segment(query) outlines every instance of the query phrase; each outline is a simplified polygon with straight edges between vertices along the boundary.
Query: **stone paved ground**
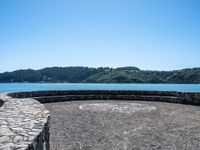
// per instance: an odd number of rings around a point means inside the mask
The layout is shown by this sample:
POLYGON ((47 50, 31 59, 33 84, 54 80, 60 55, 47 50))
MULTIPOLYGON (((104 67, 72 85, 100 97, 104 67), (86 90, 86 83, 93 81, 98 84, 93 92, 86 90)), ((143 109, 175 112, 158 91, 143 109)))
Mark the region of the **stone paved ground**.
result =
POLYGON ((72 102, 51 103, 45 104, 46 108, 50 110, 51 116, 50 139, 51 149, 55 150, 129 150, 200 150, 200 107, 194 106, 175 104, 157 102, 121 101, 70 101, 72 102))

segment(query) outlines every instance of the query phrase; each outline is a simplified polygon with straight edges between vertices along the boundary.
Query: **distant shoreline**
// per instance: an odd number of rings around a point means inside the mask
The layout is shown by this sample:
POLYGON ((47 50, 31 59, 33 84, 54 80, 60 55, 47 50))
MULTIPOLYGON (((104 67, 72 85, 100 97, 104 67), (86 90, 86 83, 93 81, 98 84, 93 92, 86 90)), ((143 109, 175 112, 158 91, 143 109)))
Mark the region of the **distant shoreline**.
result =
POLYGON ((159 71, 141 70, 136 67, 127 67, 114 68, 104 67, 97 68, 81 67, 50 67, 38 70, 27 69, 25 70, 19 70, 11 72, 0 73, 0 83, 35 83, 39 84, 46 83, 88 83, 95 84, 93 83, 104 84, 124 84, 122 83, 131 84, 200 84, 200 68, 184 69, 180 70, 168 71, 159 71))

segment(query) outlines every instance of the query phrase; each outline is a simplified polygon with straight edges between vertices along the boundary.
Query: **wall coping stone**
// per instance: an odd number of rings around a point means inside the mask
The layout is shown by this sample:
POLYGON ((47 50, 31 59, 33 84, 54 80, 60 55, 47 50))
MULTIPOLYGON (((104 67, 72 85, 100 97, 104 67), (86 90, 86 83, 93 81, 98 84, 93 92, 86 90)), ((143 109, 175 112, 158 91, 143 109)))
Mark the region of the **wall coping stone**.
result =
POLYGON ((0 95, 0 99, 4 101, 4 103, 0 108, 0 150, 4 150, 4 149, 8 150, 17 149, 21 150, 28 149, 33 150, 42 149, 46 150, 49 149, 48 139, 49 139, 48 127, 50 115, 48 110, 46 110, 44 106, 39 102, 35 100, 30 98, 22 99, 13 98, 9 96, 5 93, 1 93, 0 95), (44 138, 42 139, 41 139, 39 143, 37 138, 44 138))

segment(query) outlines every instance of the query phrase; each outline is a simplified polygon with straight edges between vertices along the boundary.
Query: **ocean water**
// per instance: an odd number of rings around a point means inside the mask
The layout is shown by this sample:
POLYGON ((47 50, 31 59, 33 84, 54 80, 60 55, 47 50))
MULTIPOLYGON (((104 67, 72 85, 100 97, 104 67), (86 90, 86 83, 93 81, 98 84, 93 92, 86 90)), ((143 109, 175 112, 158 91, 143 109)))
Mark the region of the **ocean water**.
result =
POLYGON ((65 83, 61 84, 55 83, 40 83, 42 84, 34 83, 35 84, 29 83, 8 83, 4 84, 0 84, 0 92, 12 92, 29 91, 48 90, 146 90, 165 91, 171 91, 190 92, 200 92, 200 84, 94 84, 70 83, 65 83))

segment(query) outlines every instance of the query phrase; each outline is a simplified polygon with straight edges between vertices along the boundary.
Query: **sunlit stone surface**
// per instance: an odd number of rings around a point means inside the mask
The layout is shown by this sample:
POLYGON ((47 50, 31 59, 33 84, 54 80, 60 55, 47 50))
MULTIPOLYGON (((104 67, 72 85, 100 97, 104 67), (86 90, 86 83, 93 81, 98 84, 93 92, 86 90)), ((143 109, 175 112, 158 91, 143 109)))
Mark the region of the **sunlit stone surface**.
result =
POLYGON ((0 99, 4 100, 4 104, 0 107, 0 150, 23 150, 27 149, 36 150, 41 150, 44 146, 44 149, 48 149, 49 146, 44 142, 48 139, 48 129, 49 111, 46 110, 43 105, 37 101, 33 99, 18 99, 12 98, 8 96, 5 94, 0 94, 0 99))
POLYGON ((104 111, 109 112, 107 111, 115 112, 126 113, 130 114, 128 113, 133 113, 141 111, 144 112, 148 112, 156 109, 156 107, 151 106, 142 104, 134 103, 127 103, 129 104, 124 103, 118 104, 102 103, 97 103, 93 104, 83 104, 79 106, 79 109, 89 111, 104 111))

